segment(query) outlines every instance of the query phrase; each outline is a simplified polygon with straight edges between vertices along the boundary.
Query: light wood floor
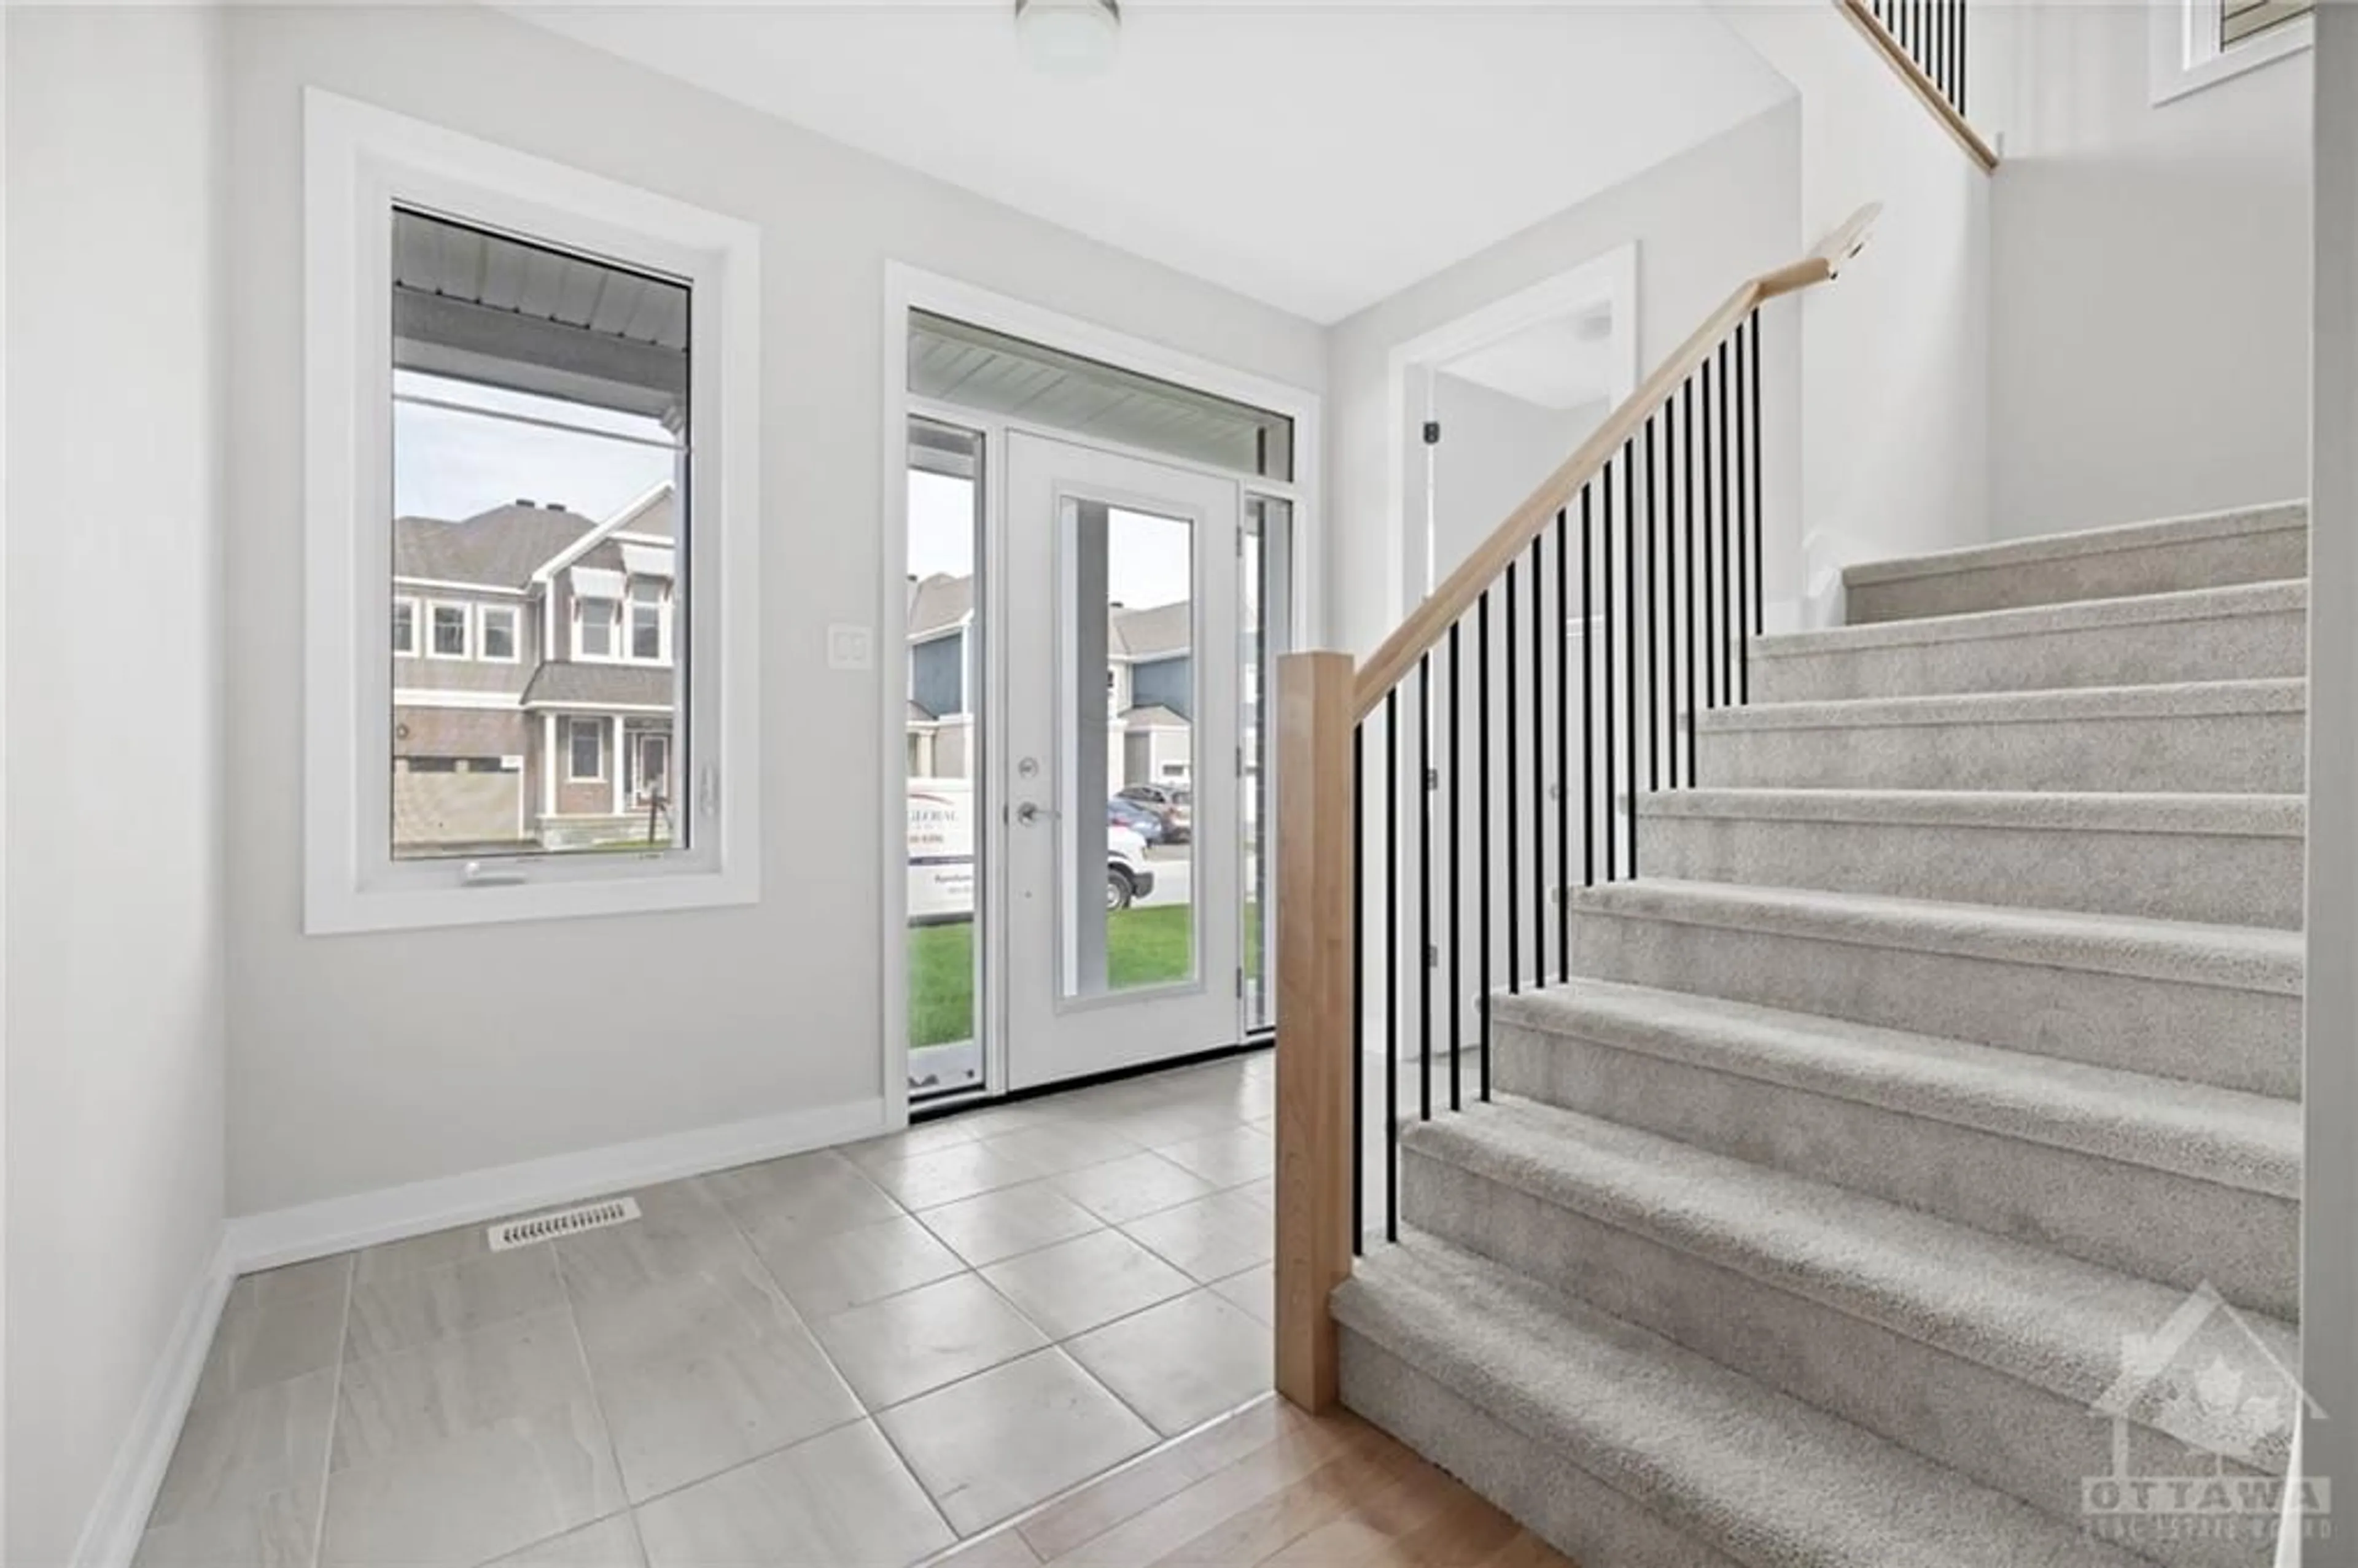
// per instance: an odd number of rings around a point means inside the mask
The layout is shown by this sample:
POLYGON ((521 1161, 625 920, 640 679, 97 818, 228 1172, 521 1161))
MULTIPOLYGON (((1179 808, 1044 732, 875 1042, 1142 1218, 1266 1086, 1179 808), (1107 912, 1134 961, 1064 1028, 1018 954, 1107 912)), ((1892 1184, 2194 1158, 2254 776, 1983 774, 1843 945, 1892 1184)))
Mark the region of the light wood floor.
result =
POLYGON ((1463 1486, 1361 1420, 1347 1413, 1314 1419, 1272 1396, 1143 1457, 936 1560, 934 1568, 1143 1568, 1182 1564, 1203 1568, 1574 1568, 1570 1563, 1463 1486))

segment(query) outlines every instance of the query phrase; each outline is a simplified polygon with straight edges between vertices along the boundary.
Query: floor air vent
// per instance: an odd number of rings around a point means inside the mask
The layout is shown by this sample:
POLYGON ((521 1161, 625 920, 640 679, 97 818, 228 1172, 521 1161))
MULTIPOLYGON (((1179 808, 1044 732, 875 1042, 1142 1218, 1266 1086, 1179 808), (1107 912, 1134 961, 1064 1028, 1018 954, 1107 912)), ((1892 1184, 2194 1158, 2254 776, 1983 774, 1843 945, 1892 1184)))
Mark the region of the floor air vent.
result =
POLYGON ((583 1231, 637 1220, 641 1215, 634 1198, 626 1196, 560 1211, 503 1222, 491 1227, 488 1236, 491 1250, 501 1251, 546 1241, 583 1231))

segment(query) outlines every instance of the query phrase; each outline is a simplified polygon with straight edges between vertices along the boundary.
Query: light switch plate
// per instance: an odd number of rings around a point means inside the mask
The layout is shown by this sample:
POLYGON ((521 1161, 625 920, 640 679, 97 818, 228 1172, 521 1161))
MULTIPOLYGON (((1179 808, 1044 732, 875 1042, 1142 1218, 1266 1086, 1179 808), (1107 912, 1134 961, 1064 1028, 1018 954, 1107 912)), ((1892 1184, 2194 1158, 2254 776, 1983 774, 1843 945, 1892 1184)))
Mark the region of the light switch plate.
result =
POLYGON ((828 668, 836 670, 866 671, 872 667, 872 636, 871 628, 865 625, 832 624, 827 629, 827 654, 828 668))

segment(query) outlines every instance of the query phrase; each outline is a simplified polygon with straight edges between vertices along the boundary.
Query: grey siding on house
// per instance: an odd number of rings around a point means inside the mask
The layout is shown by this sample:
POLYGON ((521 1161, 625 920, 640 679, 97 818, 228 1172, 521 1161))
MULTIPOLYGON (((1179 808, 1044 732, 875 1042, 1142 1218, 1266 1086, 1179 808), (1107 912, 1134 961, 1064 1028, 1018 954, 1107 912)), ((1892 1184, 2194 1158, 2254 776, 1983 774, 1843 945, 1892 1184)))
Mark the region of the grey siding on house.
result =
POLYGON ((917 644, 911 650, 912 699, 936 718, 966 711, 962 689, 962 632, 917 644))
POLYGON ((1193 722, 1192 658, 1182 655, 1135 664, 1132 670, 1131 705, 1138 707, 1162 705, 1193 722))

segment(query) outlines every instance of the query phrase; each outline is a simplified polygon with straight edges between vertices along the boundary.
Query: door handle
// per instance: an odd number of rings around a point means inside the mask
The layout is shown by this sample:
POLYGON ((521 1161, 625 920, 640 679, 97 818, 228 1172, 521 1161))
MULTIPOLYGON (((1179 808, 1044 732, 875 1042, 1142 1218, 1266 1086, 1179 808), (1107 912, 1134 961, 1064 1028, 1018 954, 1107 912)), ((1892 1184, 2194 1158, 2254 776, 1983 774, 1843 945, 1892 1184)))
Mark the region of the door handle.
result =
POLYGON ((1026 801, 1019 804, 1015 809, 1015 817, 1019 823, 1030 825, 1044 819, 1053 820, 1059 815, 1055 810, 1043 807, 1034 802, 1026 801))

